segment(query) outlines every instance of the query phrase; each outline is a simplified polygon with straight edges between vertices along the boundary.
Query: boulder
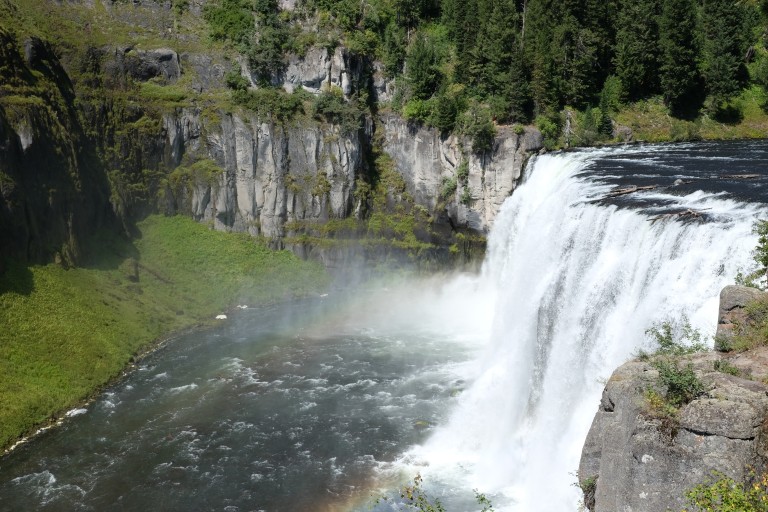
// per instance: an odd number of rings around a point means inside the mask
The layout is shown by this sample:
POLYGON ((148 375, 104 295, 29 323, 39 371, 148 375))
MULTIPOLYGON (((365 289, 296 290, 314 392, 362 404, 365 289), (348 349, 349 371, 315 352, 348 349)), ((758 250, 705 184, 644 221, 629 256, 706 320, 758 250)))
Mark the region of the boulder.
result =
POLYGON ((177 81, 181 75, 181 65, 178 55, 174 50, 165 48, 150 50, 139 50, 131 49, 125 54, 124 64, 126 73, 134 79, 140 81, 147 81, 154 78, 160 78, 170 83, 177 81))
MULTIPOLYGON (((720 302, 716 337, 722 339, 727 346, 727 339, 731 337, 735 328, 747 320, 745 308, 749 303, 768 296, 765 292, 755 288, 732 285, 723 288, 720 295, 720 302)), ((717 344, 720 346, 723 342, 717 344)))
POLYGON ((727 356, 712 352, 687 357, 681 364, 691 363, 708 392, 681 408, 677 423, 655 417, 648 406, 645 396, 646 389, 656 386, 657 371, 648 362, 630 361, 616 370, 606 385, 601 402, 584 445, 578 475, 583 485, 595 478, 593 512, 652 512, 683 509, 686 504, 685 493, 694 486, 704 482, 717 471, 738 481, 745 481, 751 467, 759 472, 766 469, 766 417, 768 413, 768 385, 715 371, 714 362, 727 356))

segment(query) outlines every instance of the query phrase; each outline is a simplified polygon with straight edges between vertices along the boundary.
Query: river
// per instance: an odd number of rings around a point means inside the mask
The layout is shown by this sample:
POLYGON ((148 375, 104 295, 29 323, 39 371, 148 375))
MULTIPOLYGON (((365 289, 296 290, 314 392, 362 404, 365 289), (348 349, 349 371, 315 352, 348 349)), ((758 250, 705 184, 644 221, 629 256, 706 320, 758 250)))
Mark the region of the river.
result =
POLYGON ((475 510, 472 488, 488 494, 497 510, 527 512, 576 511, 579 494, 573 473, 605 380, 615 367, 649 344, 643 333, 654 322, 685 316, 706 334, 714 333, 719 290, 750 264, 754 219, 768 217, 768 145, 764 142, 723 142, 612 148, 543 155, 530 162, 525 182, 504 205, 489 237, 489 252, 480 274, 370 283, 361 288, 267 308, 237 309, 217 327, 179 337, 151 355, 89 407, 73 411, 65 423, 0 459, 0 510, 205 510, 324 511, 397 509, 397 487, 420 473, 427 491, 453 510, 475 510), (657 188, 606 199, 610 190, 631 185, 657 188), (757 179, 740 179, 742 174, 758 174, 757 179))

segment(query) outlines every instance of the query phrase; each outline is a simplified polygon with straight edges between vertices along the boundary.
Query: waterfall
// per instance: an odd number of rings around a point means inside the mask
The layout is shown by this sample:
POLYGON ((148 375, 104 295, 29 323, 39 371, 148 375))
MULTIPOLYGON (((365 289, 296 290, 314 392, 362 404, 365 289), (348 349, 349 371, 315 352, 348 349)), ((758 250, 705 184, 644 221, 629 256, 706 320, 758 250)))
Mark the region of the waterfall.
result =
POLYGON ((751 233, 753 220, 766 213, 763 206, 730 200, 723 195, 697 191, 683 197, 655 191, 644 194, 665 204, 708 211, 707 222, 684 222, 671 217, 653 221, 648 212, 594 202, 613 187, 583 172, 593 159, 616 149, 544 155, 528 165, 526 182, 504 203, 489 239, 489 252, 480 281, 496 296, 493 325, 477 378, 461 397, 449 421, 424 444, 411 452, 410 459, 424 461, 425 482, 433 477, 453 485, 479 489, 494 495, 496 509, 526 512, 576 511, 580 493, 574 485, 582 445, 597 408, 603 385, 614 369, 648 344, 644 331, 655 322, 686 317, 706 335, 714 335, 720 289, 732 281, 740 267, 747 267, 757 238, 751 233))

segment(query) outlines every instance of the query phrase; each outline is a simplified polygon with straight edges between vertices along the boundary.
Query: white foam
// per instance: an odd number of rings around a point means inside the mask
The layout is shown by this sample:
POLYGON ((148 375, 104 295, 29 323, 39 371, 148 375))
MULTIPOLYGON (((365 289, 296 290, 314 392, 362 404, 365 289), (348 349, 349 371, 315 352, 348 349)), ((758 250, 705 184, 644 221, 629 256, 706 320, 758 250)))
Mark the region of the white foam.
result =
POLYGON ((603 379, 647 342, 643 333, 654 322, 685 315, 708 335, 714 333, 720 289, 734 280, 738 267, 747 265, 756 240, 751 231, 753 219, 766 214, 766 208, 725 199, 716 194, 696 192, 683 197, 657 194, 683 208, 707 209, 718 222, 684 223, 669 219, 653 222, 637 211, 589 203, 584 199, 601 196, 606 186, 579 175, 591 158, 607 150, 539 156, 525 184, 504 204, 489 239, 489 249, 481 284, 495 296, 489 346, 478 363, 477 378, 457 399, 457 408, 446 424, 438 428, 426 444, 415 448, 401 461, 406 464, 428 464, 421 474, 447 483, 461 481, 460 487, 474 487, 507 499, 496 510, 561 512, 575 510, 579 495, 572 474, 578 467, 581 448, 599 401, 603 379))

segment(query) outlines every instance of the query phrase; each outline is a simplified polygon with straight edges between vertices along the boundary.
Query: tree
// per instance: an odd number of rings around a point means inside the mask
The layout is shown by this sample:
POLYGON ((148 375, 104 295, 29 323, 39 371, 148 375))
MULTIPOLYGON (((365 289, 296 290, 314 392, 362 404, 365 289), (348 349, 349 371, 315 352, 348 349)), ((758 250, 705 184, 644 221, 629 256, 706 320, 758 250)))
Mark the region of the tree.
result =
POLYGON ((658 0, 646 0, 639 2, 625 2, 619 11, 617 21, 618 30, 616 35, 615 54, 613 60, 617 77, 621 81, 624 99, 632 101, 655 94, 659 90, 658 73, 659 64, 658 21, 659 4, 658 0))
POLYGON ((739 3, 729 0, 704 0, 703 9, 704 42, 703 47, 703 76, 707 86, 707 90, 712 100, 712 107, 716 112, 733 97, 738 94, 744 84, 746 73, 744 60, 747 44, 743 29, 746 16, 745 7, 739 3))
POLYGON ((700 94, 696 94, 700 86, 700 77, 697 66, 698 49, 696 43, 697 39, 696 26, 696 5, 694 0, 663 0, 661 16, 659 23, 661 59, 660 66, 660 76, 661 88, 664 99, 672 114, 679 117, 690 117, 700 105, 700 94))
POLYGON ((438 68, 439 60, 437 52, 434 45, 430 39, 423 34, 419 34, 412 45, 407 60, 407 78, 411 86, 413 95, 417 99, 429 99, 437 89, 443 76, 438 68))

